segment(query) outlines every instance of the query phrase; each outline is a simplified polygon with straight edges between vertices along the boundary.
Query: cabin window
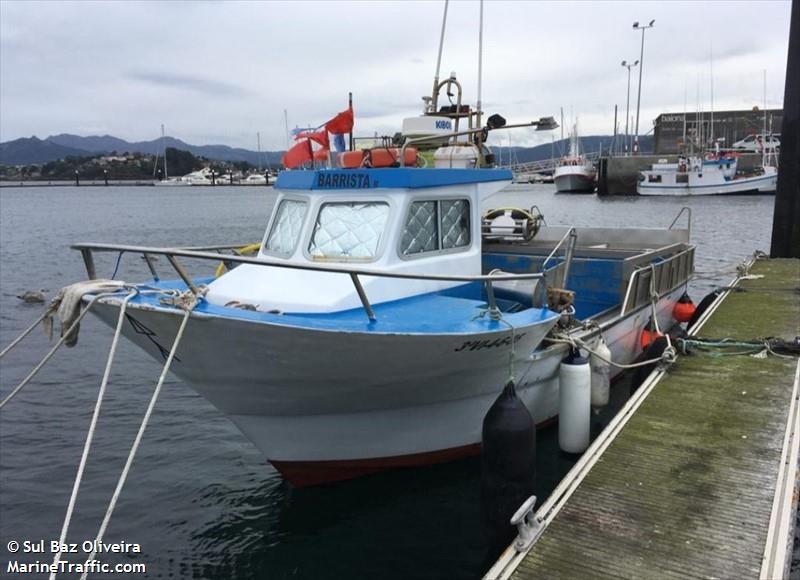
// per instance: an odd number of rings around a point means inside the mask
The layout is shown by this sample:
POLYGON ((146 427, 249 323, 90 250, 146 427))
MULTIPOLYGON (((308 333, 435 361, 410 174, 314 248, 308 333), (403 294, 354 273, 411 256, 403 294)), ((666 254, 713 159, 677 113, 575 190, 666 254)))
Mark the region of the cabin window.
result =
POLYGON ((469 202, 466 200, 457 200, 453 201, 440 201, 442 219, 441 220, 442 242, 442 248, 447 249, 468 246, 470 243, 470 236, 469 225, 470 219, 469 202))
POLYGON ((662 181, 662 177, 663 176, 659 175, 650 174, 648 177, 648 182, 651 183, 661 183, 662 181))
POLYGON ((401 241, 400 250, 401 254, 407 256, 427 252, 446 250, 468 246, 470 242, 470 209, 468 200, 443 200, 439 201, 417 201, 412 203, 407 216, 401 241))
POLYGON ((281 201, 275 216, 271 230, 264 247, 265 252, 288 257, 294 251, 301 232, 307 208, 307 201, 285 199, 281 201))
POLYGON ((320 260, 367 261, 375 258, 384 232, 389 212, 389 205, 384 202, 335 202, 322 205, 315 224, 308 250, 312 258, 320 260))
POLYGON ((688 183, 689 181, 689 175, 686 173, 679 173, 675 175, 676 179, 676 183, 688 183))
POLYGON ((401 246, 401 254, 406 255, 438 250, 438 228, 437 201, 419 201, 411 204, 404 228, 401 246))

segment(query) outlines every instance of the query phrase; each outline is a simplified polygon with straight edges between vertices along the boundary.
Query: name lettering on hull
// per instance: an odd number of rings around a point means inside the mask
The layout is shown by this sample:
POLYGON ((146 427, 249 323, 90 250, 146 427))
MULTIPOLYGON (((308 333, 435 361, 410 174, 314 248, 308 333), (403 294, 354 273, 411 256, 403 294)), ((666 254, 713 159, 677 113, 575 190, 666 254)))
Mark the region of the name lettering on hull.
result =
MULTIPOLYGON (((502 347, 511 345, 511 336, 507 336, 503 338, 466 341, 460 346, 454 349, 454 352, 471 351, 476 351, 485 349, 502 347)), ((514 343, 516 343, 524 337, 528 333, 522 333, 514 336, 514 343)))

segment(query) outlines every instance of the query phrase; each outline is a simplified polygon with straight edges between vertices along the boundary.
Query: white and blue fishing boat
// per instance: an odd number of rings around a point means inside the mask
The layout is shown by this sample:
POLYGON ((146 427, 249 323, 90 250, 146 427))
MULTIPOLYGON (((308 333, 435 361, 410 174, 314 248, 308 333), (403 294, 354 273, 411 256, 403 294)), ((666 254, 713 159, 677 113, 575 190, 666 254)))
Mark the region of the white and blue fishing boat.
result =
MULTIPOLYGON (((386 468, 440 462, 478 452, 483 416, 513 372, 520 394, 539 425, 555 418, 558 411, 558 368, 567 346, 547 340, 553 329, 590 342, 602 333, 616 362, 630 362, 641 354, 640 334, 655 312, 662 329, 671 326, 673 305, 685 290, 694 260, 688 229, 630 230, 546 226, 528 210, 500 210, 481 215, 483 201, 511 182, 511 172, 497 169, 452 168, 450 144, 444 162, 448 167, 330 168, 281 172, 275 187, 277 200, 256 257, 226 256, 230 270, 217 277, 192 277, 178 261, 189 257, 219 261, 217 249, 177 249, 79 243, 90 277, 95 277, 94 252, 141 253, 154 273, 128 305, 123 334, 156 359, 166 359, 185 312, 176 292, 195 300, 171 370, 231 419, 289 481, 301 485, 348 478, 386 468), (167 282, 156 276, 153 256, 164 255, 181 277, 167 282)), ((99 299, 92 311, 114 326, 125 291, 99 299)), ((474 154, 480 168, 480 147, 466 143, 464 149, 474 154)))
POLYGON ((638 195, 685 195, 689 196, 710 195, 776 193, 778 172, 777 168, 765 163, 747 174, 741 174, 737 171, 738 159, 736 155, 726 154, 712 154, 704 158, 698 156, 680 157, 676 163, 665 162, 653 164, 651 168, 640 173, 637 189, 638 195))

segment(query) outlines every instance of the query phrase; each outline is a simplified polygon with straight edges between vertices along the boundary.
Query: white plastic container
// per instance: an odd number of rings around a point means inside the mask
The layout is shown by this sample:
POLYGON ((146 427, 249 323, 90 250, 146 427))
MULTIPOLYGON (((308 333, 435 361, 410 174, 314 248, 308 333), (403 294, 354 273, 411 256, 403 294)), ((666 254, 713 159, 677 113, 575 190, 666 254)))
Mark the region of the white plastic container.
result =
POLYGON ((610 376, 611 364, 605 361, 611 359, 611 352, 602 336, 600 336, 594 348, 595 354, 590 355, 591 379, 591 406, 596 409, 608 405, 610 396, 610 376))
POLYGON ((476 168, 480 157, 479 151, 477 147, 473 145, 451 145, 441 147, 434 152, 434 167, 439 168, 458 168, 463 169, 476 168))
POLYGON ((559 446, 562 451, 569 453, 582 453, 590 444, 591 398, 591 371, 589 361, 578 353, 571 353, 561 362, 559 374, 559 446))

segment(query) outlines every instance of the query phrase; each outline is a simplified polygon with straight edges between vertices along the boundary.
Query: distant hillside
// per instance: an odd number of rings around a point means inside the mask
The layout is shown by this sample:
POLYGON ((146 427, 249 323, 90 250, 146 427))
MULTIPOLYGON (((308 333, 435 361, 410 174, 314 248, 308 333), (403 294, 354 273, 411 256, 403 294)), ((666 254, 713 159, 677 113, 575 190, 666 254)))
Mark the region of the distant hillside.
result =
MULTIPOLYGON (((241 162, 245 161, 255 166, 259 165, 258 152, 224 145, 193 145, 171 137, 148 141, 130 142, 109 135, 84 137, 70 134, 58 134, 42 140, 35 137, 18 139, 0 144, 0 164, 7 165, 40 164, 61 159, 70 156, 83 156, 102 153, 122 152, 152 154, 161 153, 164 145, 215 161, 241 162)), ((530 148, 516 147, 493 147, 499 162, 504 165, 535 161, 563 155, 568 149, 567 139, 530 148)), ((581 138, 581 150, 585 152, 597 152, 602 147, 603 153, 607 152, 613 136, 587 136, 581 138)), ((274 167, 280 166, 283 151, 262 152, 262 163, 274 167)), ((653 147, 653 136, 642 136, 640 140, 642 153, 650 153, 653 147)))
POLYGON ((40 164, 64 158, 70 156, 85 156, 87 151, 33 137, 27 138, 22 138, 6 142, 0 144, 0 164, 7 165, 19 165, 40 164))
MULTIPOLYGON (((122 152, 153 154, 163 151, 164 146, 191 152, 195 155, 204 157, 210 160, 236 162, 246 161, 255 166, 259 165, 258 152, 224 145, 193 145, 171 137, 149 141, 129 142, 109 135, 84 137, 70 134, 58 134, 42 140, 34 137, 0 143, 0 164, 8 165, 39 164, 62 159, 68 156, 83 156, 102 153, 122 152)), ((283 151, 269 151, 261 153, 261 163, 275 167, 279 165, 283 151)))
MULTIPOLYGON (((569 148, 569 141, 564 139, 530 148, 516 147, 492 147, 497 156, 499 163, 505 166, 536 161, 544 160, 565 155, 569 148)), ((602 149, 603 154, 607 154, 614 138, 608 134, 603 136, 588 136, 580 138, 581 153, 596 153, 602 149)), ((644 154, 653 152, 653 136, 640 136, 640 152, 644 154)), ((621 136, 616 136, 619 144, 621 136)))

